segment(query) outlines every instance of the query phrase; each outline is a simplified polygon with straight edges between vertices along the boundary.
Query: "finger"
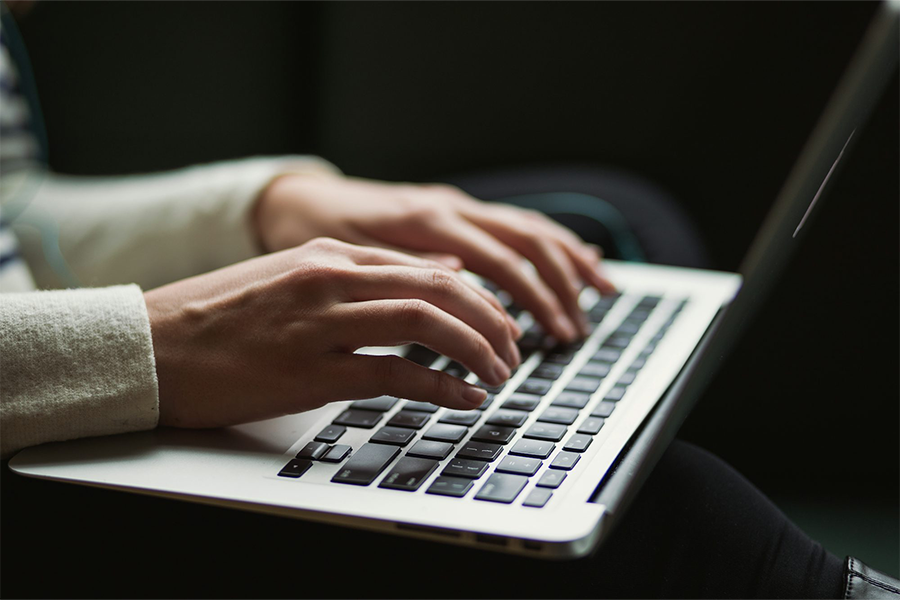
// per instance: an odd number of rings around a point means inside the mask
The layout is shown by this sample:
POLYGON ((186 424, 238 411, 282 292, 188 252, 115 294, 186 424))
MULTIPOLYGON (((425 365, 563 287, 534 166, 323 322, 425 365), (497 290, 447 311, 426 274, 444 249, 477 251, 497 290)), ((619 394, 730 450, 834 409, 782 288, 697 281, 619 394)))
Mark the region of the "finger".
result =
POLYGON ((522 256, 487 232, 464 219, 458 219, 434 232, 434 244, 447 244, 448 249, 461 257, 469 269, 490 279, 509 292, 523 308, 530 311, 549 333, 562 340, 571 341, 576 337, 576 330, 556 296, 538 276, 523 267, 522 256))
POLYGON ((578 298, 582 285, 582 281, 570 257, 558 244, 555 240, 549 240, 539 232, 535 234, 535 229, 521 217, 502 220, 482 219, 479 225, 502 242, 516 250, 533 263, 541 276, 556 294, 572 322, 577 325, 583 335, 589 332, 586 319, 578 304, 578 298))
POLYGON ((507 320, 507 314, 495 297, 486 292, 482 295, 470 284, 457 275, 436 269, 425 269, 401 266, 370 266, 361 269, 360 276, 349 289, 352 301, 357 302, 387 299, 418 298, 431 304, 462 321, 483 335, 512 370, 519 365, 521 358, 507 320))
POLYGON ((575 235, 572 231, 542 214, 529 212, 529 216, 533 223, 559 242, 570 257, 581 277, 590 285, 596 288, 602 293, 616 293, 615 285, 605 276, 601 263, 603 256, 602 249, 597 245, 585 243, 575 235))
POLYGON ((486 391, 445 373, 424 367, 397 356, 373 356, 353 354, 338 354, 333 370, 341 376, 336 378, 341 396, 350 399, 368 398, 383 395, 388 395, 441 405, 449 408, 466 410, 476 408, 482 404, 487 395, 486 391))
POLYGON ((448 253, 424 252, 405 248, 382 241, 358 231, 357 236, 357 240, 361 245, 391 250, 397 252, 404 253, 440 263, 445 266, 455 271, 461 271, 464 267, 463 261, 458 256, 448 253))
POLYGON ((418 343, 461 363, 491 385, 500 385, 509 378, 511 371, 506 362, 498 356, 490 342, 479 332, 461 320, 423 300, 415 299, 392 299, 347 303, 336 306, 334 312, 336 325, 335 338, 344 351, 352 351, 365 346, 397 346, 409 343, 418 343))

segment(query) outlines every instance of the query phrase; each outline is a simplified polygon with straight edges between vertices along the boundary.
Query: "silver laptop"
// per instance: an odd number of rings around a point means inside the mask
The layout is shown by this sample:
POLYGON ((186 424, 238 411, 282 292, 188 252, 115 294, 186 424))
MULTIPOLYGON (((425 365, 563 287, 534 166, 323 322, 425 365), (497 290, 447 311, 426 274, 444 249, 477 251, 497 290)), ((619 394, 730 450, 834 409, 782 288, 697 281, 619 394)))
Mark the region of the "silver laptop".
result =
MULTIPOLYGON (((489 389, 488 401, 477 411, 457 411, 391 397, 337 403, 303 414, 216 430, 200 431, 169 429, 43 445, 20 452, 9 464, 15 472, 25 475, 333 523, 537 557, 560 558, 583 556, 595 549, 623 513, 704 386, 785 265, 806 219, 849 143, 875 103, 897 63, 899 2, 882 6, 787 181, 738 274, 606 261, 607 270, 621 295, 600 297, 589 289, 579 298, 592 323, 592 334, 582 343, 560 347, 541 334, 529 315, 509 305, 526 334, 520 343, 524 362, 504 386, 489 389)), ((363 349, 364 353, 399 353, 414 361, 477 382, 462 366, 419 346, 363 349)))

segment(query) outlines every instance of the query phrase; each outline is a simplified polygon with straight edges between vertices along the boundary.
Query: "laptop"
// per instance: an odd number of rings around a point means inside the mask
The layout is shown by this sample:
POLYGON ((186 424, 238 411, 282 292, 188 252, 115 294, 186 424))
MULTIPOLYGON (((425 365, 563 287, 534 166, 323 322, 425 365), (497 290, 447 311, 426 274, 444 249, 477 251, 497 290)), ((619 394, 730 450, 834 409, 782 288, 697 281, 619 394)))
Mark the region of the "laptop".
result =
MULTIPOLYGON (((621 293, 605 297, 586 289, 580 299, 593 327, 587 340, 568 346, 557 345, 498 290, 526 334, 520 342, 523 361, 506 385, 488 388, 488 399, 478 411, 456 411, 390 396, 336 403, 306 413, 216 430, 167 429, 49 444, 24 450, 10 461, 10 469, 23 475, 325 522, 540 558, 576 558, 596 550, 618 521, 718 366, 786 265, 808 216, 897 65, 899 1, 881 6, 848 69, 801 154, 737 274, 605 261, 609 276, 621 293)), ((419 345, 399 348, 365 348, 360 353, 392 353, 478 383, 462 366, 419 345)))

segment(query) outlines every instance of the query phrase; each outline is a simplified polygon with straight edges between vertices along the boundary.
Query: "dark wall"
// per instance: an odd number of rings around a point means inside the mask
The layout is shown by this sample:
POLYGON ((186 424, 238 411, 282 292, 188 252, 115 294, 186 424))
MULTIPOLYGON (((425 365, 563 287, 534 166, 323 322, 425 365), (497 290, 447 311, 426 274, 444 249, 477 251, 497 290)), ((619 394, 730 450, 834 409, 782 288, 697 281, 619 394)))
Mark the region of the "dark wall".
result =
MULTIPOLYGON (((875 7, 872 3, 175 3, 71 3, 41 3, 23 26, 48 122, 54 168, 73 173, 119 173, 175 167, 191 163, 260 153, 313 152, 323 154, 351 174, 394 179, 425 180, 473 169, 569 161, 614 165, 649 177, 675 194, 699 225, 718 269, 735 269, 838 78, 875 7)), ((896 77, 811 226, 798 259, 685 428, 684 435, 716 450, 763 486, 793 485, 828 490, 842 467, 881 477, 873 493, 896 499, 898 463, 898 85, 896 77), (860 464, 853 453, 874 459, 860 464)))

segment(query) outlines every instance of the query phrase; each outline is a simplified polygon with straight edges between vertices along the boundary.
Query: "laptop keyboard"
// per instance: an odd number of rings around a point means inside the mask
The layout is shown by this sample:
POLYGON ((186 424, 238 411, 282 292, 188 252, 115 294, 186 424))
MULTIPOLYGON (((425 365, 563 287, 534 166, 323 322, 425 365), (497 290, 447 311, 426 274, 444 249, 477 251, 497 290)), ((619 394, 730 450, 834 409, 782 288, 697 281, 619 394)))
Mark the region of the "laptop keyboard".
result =
MULTIPOLYGON (((450 410, 429 403, 403 400, 387 396, 354 402, 299 451, 277 474, 283 478, 300 478, 317 463, 343 463, 330 482, 370 487, 386 471, 376 487, 415 493, 437 471, 424 493, 459 498, 474 492, 474 499, 507 504, 515 502, 530 479, 541 474, 521 505, 538 508, 545 506, 555 491, 579 465, 579 460, 620 404, 651 354, 686 304, 682 300, 624 370, 615 368, 662 299, 656 296, 610 295, 599 299, 587 313, 593 332, 620 302, 630 307, 628 314, 598 346, 581 342, 559 346, 536 325, 531 325, 518 343, 522 357, 521 370, 535 353, 540 359, 524 379, 514 377, 503 386, 495 387, 475 382, 489 392, 480 408, 469 411, 450 410), (338 443, 349 428, 373 430, 367 441, 357 448, 338 443), (597 394, 613 370, 619 373, 614 385, 597 394), (581 364, 577 369, 568 369, 572 363, 581 364), (503 402, 494 402, 503 393, 503 402), (516 388, 507 394, 509 384, 516 388)), ((405 357, 427 368, 440 365, 447 360, 427 348, 415 345, 405 357)), ((440 369, 460 378, 470 377, 467 368, 451 360, 440 369)), ((517 317, 522 312, 516 306, 507 307, 517 317)))

